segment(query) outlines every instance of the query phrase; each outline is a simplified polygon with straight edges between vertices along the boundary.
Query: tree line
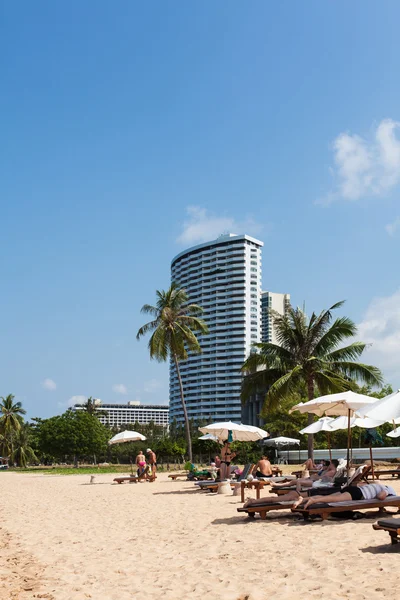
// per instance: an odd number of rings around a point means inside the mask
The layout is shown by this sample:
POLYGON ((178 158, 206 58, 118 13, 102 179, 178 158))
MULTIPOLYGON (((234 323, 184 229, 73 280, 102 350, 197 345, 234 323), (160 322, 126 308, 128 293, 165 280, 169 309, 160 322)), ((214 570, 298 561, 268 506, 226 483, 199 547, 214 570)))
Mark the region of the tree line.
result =
MULTIPOLYGON (((144 445, 108 447, 108 441, 117 431, 100 422, 101 409, 90 396, 83 411, 67 410, 64 414, 46 419, 34 418, 29 424, 24 421, 25 409, 10 395, 0 401, 0 452, 21 467, 30 462, 59 462, 82 459, 122 461, 147 444, 166 457, 188 457, 192 463, 194 452, 198 455, 217 451, 219 447, 199 440, 198 427, 207 423, 194 423, 188 416, 179 364, 191 355, 202 353, 196 334, 208 334, 208 327, 201 317, 203 311, 201 307, 190 303, 186 291, 173 282, 168 290, 156 291, 156 306, 145 304, 141 311, 153 318, 136 332, 138 340, 147 334, 151 334, 148 344, 150 358, 162 362, 171 360, 176 370, 184 418, 184 428, 172 425, 168 433, 152 424, 146 434, 146 426, 134 423, 134 428, 149 439, 144 445)), ((265 400, 262 415, 267 424, 265 428, 273 435, 298 436, 298 431, 314 420, 314 415, 288 414, 289 409, 295 404, 322 395, 351 389, 371 396, 374 386, 382 389, 375 394, 386 394, 390 388, 384 387, 382 374, 377 367, 358 362, 367 345, 360 341, 351 341, 357 333, 356 325, 347 317, 333 318, 334 311, 342 307, 343 302, 338 302, 326 310, 308 317, 304 309, 289 307, 284 315, 271 311, 277 343, 253 343, 253 351, 243 365, 242 401, 246 403, 252 394, 265 394, 265 400)), ((308 436, 308 453, 312 457, 314 444, 319 447, 327 442, 322 432, 314 442, 314 436, 308 436)), ((246 446, 241 443, 238 447, 238 459, 260 451, 259 446, 246 446)), ((341 440, 341 432, 335 432, 335 446, 346 445, 341 440)), ((385 438, 385 444, 390 445, 396 443, 389 438, 385 438)), ((121 428, 133 428, 129 424, 121 428)), ((362 445, 361 432, 358 439, 362 445)))

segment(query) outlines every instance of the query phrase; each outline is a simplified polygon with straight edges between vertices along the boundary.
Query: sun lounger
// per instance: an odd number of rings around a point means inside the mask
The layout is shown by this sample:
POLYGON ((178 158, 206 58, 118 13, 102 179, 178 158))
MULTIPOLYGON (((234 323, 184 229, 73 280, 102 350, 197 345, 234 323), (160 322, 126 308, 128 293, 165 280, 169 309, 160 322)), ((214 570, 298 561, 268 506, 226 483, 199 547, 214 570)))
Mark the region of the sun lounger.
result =
MULTIPOLYGON (((355 485, 363 479, 367 482, 367 477, 371 469, 371 465, 360 465, 355 471, 348 481, 342 482, 342 477, 336 479, 330 484, 312 487, 303 487, 300 491, 304 493, 308 492, 312 489, 321 491, 321 495, 332 493, 336 491, 340 491, 341 488, 348 485, 355 485)), ((288 486, 290 487, 283 487, 275 489, 271 487, 270 493, 274 493, 279 496, 284 495, 295 488, 288 486)))
POLYGON ((149 470, 149 469, 148 465, 143 472, 139 475, 133 475, 124 477, 120 477, 114 478, 114 480, 113 481, 119 483, 117 484, 121 484, 124 482, 132 483, 136 483, 144 479, 145 479, 148 474, 149 470))
MULTIPOLYGON (((202 490, 205 491, 217 491, 220 481, 210 480, 205 481, 199 481, 194 484, 202 490)), ((247 463, 244 468, 243 471, 237 480, 231 482, 231 487, 235 487, 237 483, 247 478, 251 473, 254 468, 254 463, 247 463)))
POLYGON ((174 481, 181 477, 183 477, 187 478, 188 474, 187 472, 185 473, 171 474, 167 476, 170 478, 174 481))
POLYGON ((373 529, 387 531, 390 536, 392 545, 396 544, 400 542, 400 518, 388 518, 379 520, 373 525, 373 529))
POLYGON ((264 504, 257 505, 257 503, 253 503, 252 505, 245 508, 241 507, 236 510, 240 513, 246 513, 249 518, 254 518, 257 513, 260 514, 260 518, 263 520, 266 520, 268 512, 272 511, 285 510, 290 510, 293 505, 293 501, 289 501, 279 502, 277 499, 276 503, 264 504))
POLYGON ((400 496, 389 496, 381 501, 377 499, 370 500, 348 501, 331 503, 327 502, 314 504, 309 508, 305 509, 301 505, 291 510, 294 512, 302 514, 306 520, 313 515, 320 515, 324 521, 333 513, 348 512, 366 510, 372 508, 377 508, 380 510, 387 507, 392 507, 400 509, 400 496))
POLYGON ((370 472, 368 473, 368 477, 372 477, 372 474, 377 479, 384 475, 390 475, 393 477, 397 476, 397 478, 400 478, 400 467, 396 469, 376 470, 375 469, 374 473, 370 472))

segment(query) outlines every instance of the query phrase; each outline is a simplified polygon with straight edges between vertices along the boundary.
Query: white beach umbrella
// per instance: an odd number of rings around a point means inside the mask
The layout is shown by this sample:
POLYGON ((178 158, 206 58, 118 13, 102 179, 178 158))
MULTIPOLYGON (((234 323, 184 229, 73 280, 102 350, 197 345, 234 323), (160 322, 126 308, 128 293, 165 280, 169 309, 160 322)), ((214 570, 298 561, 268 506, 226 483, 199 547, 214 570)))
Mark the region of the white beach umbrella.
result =
POLYGON ((318 433, 322 431, 326 431, 328 439, 328 445, 330 460, 332 460, 331 444, 330 437, 330 423, 335 420, 331 417, 323 417, 299 431, 302 434, 313 434, 318 433))
MULTIPOLYGON (((331 421, 330 425, 331 431, 335 431, 343 429, 348 429, 350 422, 350 428, 357 427, 368 429, 373 429, 383 424, 385 421, 372 419, 367 417, 363 418, 358 417, 354 416, 349 419, 345 416, 341 416, 331 421)), ((373 481, 374 479, 374 470, 373 461, 372 446, 370 443, 370 456, 373 481)))
POLYGON ((360 409, 366 405, 373 404, 376 400, 366 395, 360 394, 350 391, 321 396, 305 403, 300 403, 291 408, 290 412, 297 411, 304 413, 312 413, 320 416, 324 415, 329 416, 347 416, 348 441, 347 446, 347 472, 349 472, 350 456, 350 445, 351 431, 350 418, 360 409))
POLYGON ((288 447, 292 445, 299 445, 301 440, 286 437, 282 436, 277 437, 262 441, 264 445, 275 448, 276 458, 278 457, 278 449, 288 447))
POLYGON ((323 417, 313 423, 302 429, 299 433, 304 434, 313 434, 317 433, 321 431, 331 431, 329 424, 335 420, 331 417, 323 417))
MULTIPOLYGON (((371 429, 382 425, 385 421, 381 420, 377 420, 368 418, 361 418, 354 416, 350 418, 350 427, 352 428, 356 426, 358 427, 371 429)), ((330 423, 330 431, 335 431, 348 428, 348 418, 344 416, 340 416, 335 419, 332 419, 330 423)))
POLYGON ((221 442, 217 436, 213 434, 209 433, 197 438, 200 440, 204 440, 221 442))
POLYGON ((357 415, 361 417, 369 417, 373 419, 381 420, 384 422, 400 422, 400 390, 397 391, 381 399, 375 400, 372 405, 365 406, 357 410, 357 415))
POLYGON ((137 432, 133 431, 126 430, 117 434, 109 440, 108 444, 110 445, 138 441, 142 441, 147 440, 145 436, 137 432))
POLYGON ((255 441, 263 439, 269 436, 269 433, 262 429, 254 426, 239 424, 229 421, 227 422, 217 422, 198 429, 204 434, 210 433, 216 436, 219 440, 224 441, 228 439, 231 431, 231 437, 232 441, 255 441))
POLYGON ((301 440, 297 439, 280 436, 279 437, 271 438, 267 440, 264 440, 264 445, 265 445, 278 448, 293 445, 299 445, 301 440))
POLYGON ((397 427, 397 428, 388 433, 387 436, 392 437, 390 438, 395 438, 400 437, 400 427, 397 427))
POLYGON ((350 391, 321 396, 305 403, 299 403, 291 408, 289 412, 297 411, 304 413, 312 413, 318 416, 341 416, 343 415, 348 417, 350 412, 350 418, 357 411, 368 404, 373 404, 377 400, 366 395, 360 394, 350 391))

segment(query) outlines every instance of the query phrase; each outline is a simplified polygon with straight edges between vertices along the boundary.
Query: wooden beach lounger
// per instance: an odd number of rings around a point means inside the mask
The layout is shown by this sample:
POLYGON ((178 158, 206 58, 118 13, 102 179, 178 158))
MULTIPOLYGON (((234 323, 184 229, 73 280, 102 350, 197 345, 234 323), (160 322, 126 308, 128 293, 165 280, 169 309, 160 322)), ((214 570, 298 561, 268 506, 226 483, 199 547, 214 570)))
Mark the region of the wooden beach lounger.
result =
MULTIPOLYGON (((393 477, 397 476, 397 478, 400 478, 400 467, 396 469, 376 470, 375 470, 373 476, 377 479, 384 475, 390 475, 393 477)), ((368 472, 368 477, 372 477, 372 472, 370 472, 369 474, 368 472)))
POLYGON ((176 481, 178 478, 183 477, 187 478, 188 473, 180 473, 176 474, 171 474, 167 476, 172 479, 174 481, 176 481))
POLYGON ((145 471, 138 476, 116 477, 113 481, 119 483, 117 484, 121 484, 126 481, 130 483, 136 483, 143 479, 147 476, 149 469, 148 465, 144 470, 145 471))
MULTIPOLYGON (((217 491, 220 481, 210 480, 200 481, 195 483, 201 490, 206 491, 217 491)), ((253 470, 255 465, 253 463, 249 463, 245 465, 242 473, 237 480, 231 482, 231 487, 234 488, 236 484, 243 480, 247 478, 247 477, 253 470)))
POLYGON ((370 500, 348 501, 331 503, 327 502, 315 504, 306 510, 301 505, 296 508, 292 509, 292 511, 303 515, 306 521, 312 515, 320 515, 324 521, 333 513, 348 512, 366 510, 372 508, 377 508, 380 510, 387 507, 392 507, 400 509, 400 496, 388 496, 386 499, 381 501, 376 499, 370 500))
MULTIPOLYGON (((333 493, 336 491, 340 491, 341 488, 348 485, 355 485, 363 479, 367 482, 368 475, 371 470, 371 465, 360 465, 356 470, 354 474, 349 478, 349 481, 342 484, 338 484, 334 481, 332 485, 328 485, 319 487, 305 487, 300 490, 302 493, 309 492, 311 489, 316 490, 320 490, 322 495, 333 493), (330 492, 326 490, 331 490, 330 492)), ((271 488, 270 493, 274 493, 279 496, 285 494, 290 491, 294 489, 293 487, 282 487, 277 489, 271 488)))
POLYGON ((291 509, 293 505, 293 501, 289 501, 279 502, 278 500, 273 504, 262 504, 258 505, 255 503, 245 508, 241 507, 236 510, 241 513, 246 513, 249 518, 254 518, 257 513, 260 514, 260 518, 265 521, 267 517, 267 512, 281 510, 287 510, 291 509))
POLYGON ((387 531, 390 536, 392 545, 396 544, 400 542, 400 518, 389 518, 387 519, 383 519, 379 520, 373 525, 373 529, 387 531))

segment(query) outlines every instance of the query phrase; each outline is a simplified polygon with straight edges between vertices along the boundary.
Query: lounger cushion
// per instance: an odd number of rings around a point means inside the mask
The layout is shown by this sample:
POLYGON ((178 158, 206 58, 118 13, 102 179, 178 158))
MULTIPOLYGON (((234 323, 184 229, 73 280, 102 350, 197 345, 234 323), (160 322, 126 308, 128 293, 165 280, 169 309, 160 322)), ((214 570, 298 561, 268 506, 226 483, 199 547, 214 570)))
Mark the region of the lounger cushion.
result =
POLYGON ((378 520, 377 524, 381 527, 385 528, 396 529, 400 529, 400 518, 387 518, 389 519, 384 519, 378 520))

